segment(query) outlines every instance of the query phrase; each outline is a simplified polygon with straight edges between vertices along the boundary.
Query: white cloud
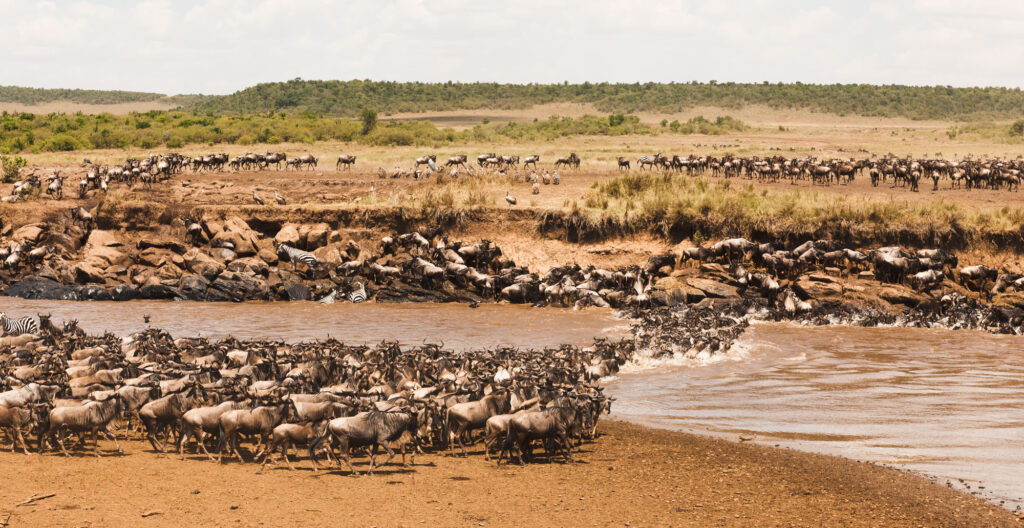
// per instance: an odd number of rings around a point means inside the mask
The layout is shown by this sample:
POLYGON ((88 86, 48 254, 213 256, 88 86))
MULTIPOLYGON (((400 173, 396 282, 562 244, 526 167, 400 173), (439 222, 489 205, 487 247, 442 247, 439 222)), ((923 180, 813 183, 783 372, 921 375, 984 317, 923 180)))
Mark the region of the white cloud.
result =
POLYGON ((15 85, 140 90, 173 93, 227 93, 260 82, 293 78, 527 82, 596 81, 781 81, 1022 86, 1016 67, 1024 58, 1024 4, 1015 1, 983 0, 969 4, 955 0, 861 3, 772 0, 670 1, 636 2, 621 0, 521 0, 516 2, 471 0, 148 0, 141 2, 106 0, 40 1, 0 0, 6 28, 0 32, 1 83, 15 85))

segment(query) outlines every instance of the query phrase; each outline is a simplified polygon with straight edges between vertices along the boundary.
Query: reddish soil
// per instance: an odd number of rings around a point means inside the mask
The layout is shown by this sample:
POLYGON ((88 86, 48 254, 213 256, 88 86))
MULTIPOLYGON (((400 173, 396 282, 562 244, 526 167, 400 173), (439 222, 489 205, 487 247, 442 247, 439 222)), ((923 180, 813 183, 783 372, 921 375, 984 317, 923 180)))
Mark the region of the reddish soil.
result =
MULTIPOLYGON (((0 480, 0 522, 10 514, 8 526, 154 526, 514 526, 950 526, 1024 526, 1013 513, 910 474, 854 461, 608 422, 602 425, 603 436, 577 454, 578 464, 547 463, 496 467, 477 453, 467 459, 431 455, 418 457, 412 472, 391 464, 375 475, 355 477, 336 472, 311 473, 309 461, 300 459, 294 472, 282 465, 261 473, 257 465, 217 464, 192 456, 185 460, 155 454, 139 440, 125 442, 126 456, 74 457, 0 454, 5 479, 0 480), (35 494, 56 494, 33 504, 14 506, 35 494)), ((110 456, 113 445, 104 441, 101 445, 110 456)), ((365 467, 365 459, 358 458, 357 467, 365 467)))

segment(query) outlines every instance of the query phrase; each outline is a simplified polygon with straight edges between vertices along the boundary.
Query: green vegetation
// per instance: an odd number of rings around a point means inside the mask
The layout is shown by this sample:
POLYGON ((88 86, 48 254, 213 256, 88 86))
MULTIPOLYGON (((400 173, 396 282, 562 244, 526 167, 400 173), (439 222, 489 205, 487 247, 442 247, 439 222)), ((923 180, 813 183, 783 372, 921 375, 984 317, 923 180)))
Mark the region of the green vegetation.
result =
POLYGON ((1024 92, 1016 88, 955 88, 946 86, 922 87, 893 85, 841 84, 821 85, 797 83, 642 83, 626 84, 592 83, 573 84, 411 83, 360 81, 306 81, 296 79, 285 82, 260 84, 226 96, 208 98, 193 105, 198 112, 248 114, 284 110, 355 118, 363 108, 374 108, 385 114, 453 110, 526 108, 538 104, 565 102, 593 104, 600 111, 615 114, 628 114, 642 111, 676 112, 702 105, 739 108, 745 105, 758 104, 778 108, 796 108, 847 115, 851 114, 878 117, 904 117, 914 119, 982 119, 1017 118, 1024 114, 1024 92))
POLYGON ((362 129, 361 133, 365 136, 374 130, 377 124, 378 118, 376 111, 366 108, 360 114, 360 119, 362 123, 362 129))
POLYGON ((60 101, 65 101, 84 104, 111 104, 158 101, 185 106, 197 103, 208 97, 200 95, 179 95, 170 97, 163 94, 155 93, 108 90, 54 89, 29 88, 10 86, 0 86, 0 102, 10 102, 30 105, 60 101))
MULTIPOLYGON (((213 145, 220 143, 247 145, 292 142, 310 143, 328 140, 360 143, 368 145, 423 146, 478 142, 516 140, 544 140, 581 135, 611 135, 655 134, 655 130, 630 115, 570 118, 554 117, 529 123, 482 124, 463 131, 437 127, 425 121, 399 121, 377 122, 373 111, 369 110, 360 121, 322 117, 309 114, 293 115, 272 112, 259 115, 233 116, 214 116, 178 111, 154 111, 117 116, 110 114, 53 114, 0 113, 0 152, 51 152, 132 147, 146 149, 162 147, 174 149, 192 144, 213 145)), ((672 132, 717 134, 746 128, 743 123, 725 115, 712 122, 698 116, 672 132)))
POLYGON ((14 156, 0 155, 0 180, 4 183, 12 183, 18 180, 20 171, 27 163, 26 159, 20 156, 14 156))

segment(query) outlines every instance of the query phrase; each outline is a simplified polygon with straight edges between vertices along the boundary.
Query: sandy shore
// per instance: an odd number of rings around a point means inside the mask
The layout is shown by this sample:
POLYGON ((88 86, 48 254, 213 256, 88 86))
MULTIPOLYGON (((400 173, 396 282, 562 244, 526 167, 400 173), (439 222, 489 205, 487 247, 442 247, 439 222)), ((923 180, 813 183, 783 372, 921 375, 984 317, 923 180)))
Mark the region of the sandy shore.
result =
POLYGON ((1001 508, 909 474, 838 458, 744 444, 606 421, 601 439, 582 448, 576 465, 546 464, 498 467, 479 456, 455 459, 432 455, 417 457, 415 472, 391 465, 373 477, 321 472, 315 476, 304 459, 293 472, 283 466, 260 473, 255 465, 228 464, 221 466, 191 456, 187 460, 157 455, 139 441, 126 442, 126 456, 97 458, 0 454, 0 522, 10 513, 9 526, 325 526, 932 526, 1023 526, 1024 520, 1001 508), (55 492, 55 496, 28 505, 14 506, 33 495, 55 492))

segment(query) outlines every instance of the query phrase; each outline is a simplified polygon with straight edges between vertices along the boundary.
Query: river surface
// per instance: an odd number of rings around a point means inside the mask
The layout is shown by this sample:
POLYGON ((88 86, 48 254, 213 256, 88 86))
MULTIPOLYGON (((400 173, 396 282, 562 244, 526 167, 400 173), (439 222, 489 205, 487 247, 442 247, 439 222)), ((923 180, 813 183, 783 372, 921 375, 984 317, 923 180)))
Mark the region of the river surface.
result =
MULTIPOLYGON (((1013 509, 1024 501, 1024 338, 976 332, 894 328, 808 327, 786 324, 754 323, 728 353, 699 360, 642 360, 627 365, 617 377, 607 381, 607 392, 618 399, 613 406, 613 417, 653 426, 795 448, 885 464, 920 472, 1013 509)), ((301 341, 332 336, 347 343, 375 343, 387 338, 406 344, 433 342, 457 349, 514 345, 524 347, 554 346, 562 343, 587 344, 595 337, 619 337, 627 331, 627 324, 606 310, 578 311, 508 305, 482 305, 474 310, 462 304, 430 304, 204 303, 155 301, 103 302, 31 301, 0 296, 0 310, 17 317, 51 312, 56 323, 75 317, 88 333, 109 331, 122 335, 154 326, 176 336, 267 338, 301 341)))
POLYGON ((616 319, 611 310, 591 309, 576 311, 569 309, 540 309, 522 305, 481 304, 477 309, 464 304, 401 303, 397 304, 352 303, 277 302, 215 303, 159 301, 43 301, 0 297, 0 309, 12 317, 34 316, 38 313, 51 314, 55 325, 70 319, 78 319, 80 327, 90 334, 109 332, 125 335, 152 327, 166 331, 176 338, 201 336, 217 340, 230 336, 242 339, 258 338, 279 339, 294 342, 333 337, 350 344, 373 344, 385 339, 398 341, 403 344, 444 343, 445 347, 459 350, 507 345, 538 348, 566 343, 580 345, 592 344, 594 337, 620 337, 628 333, 628 322, 616 319), (148 325, 144 320, 145 315, 150 317, 148 325))
POLYGON ((608 392, 619 398, 613 405, 613 416, 647 425, 795 448, 884 464, 920 472, 1013 509, 1024 502, 1024 338, 965 331, 896 328, 808 327, 786 324, 754 323, 728 353, 708 361, 644 361, 609 383, 608 392))

